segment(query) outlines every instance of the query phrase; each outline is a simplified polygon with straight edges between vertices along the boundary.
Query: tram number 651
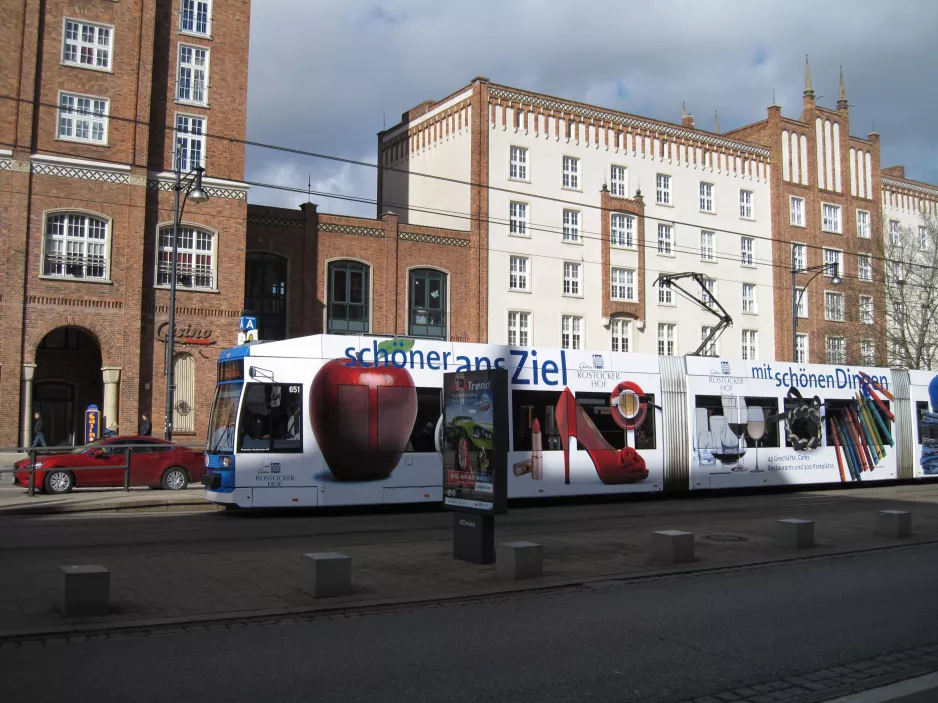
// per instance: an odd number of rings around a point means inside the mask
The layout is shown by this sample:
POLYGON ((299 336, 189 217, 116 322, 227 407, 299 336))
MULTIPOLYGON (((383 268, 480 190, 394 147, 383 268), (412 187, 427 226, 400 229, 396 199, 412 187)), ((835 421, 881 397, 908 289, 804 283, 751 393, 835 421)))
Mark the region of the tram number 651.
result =
POLYGON ((292 385, 294 386, 289 386, 288 391, 291 394, 296 394, 300 393, 300 386, 292 385))

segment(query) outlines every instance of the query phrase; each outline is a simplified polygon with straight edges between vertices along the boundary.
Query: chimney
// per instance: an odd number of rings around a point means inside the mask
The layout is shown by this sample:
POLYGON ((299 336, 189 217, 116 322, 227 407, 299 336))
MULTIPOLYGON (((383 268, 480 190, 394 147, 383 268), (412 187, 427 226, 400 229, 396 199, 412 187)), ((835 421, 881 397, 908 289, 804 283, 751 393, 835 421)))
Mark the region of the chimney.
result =
POLYGON ((695 128, 695 123, 693 115, 687 114, 685 105, 682 102, 682 121, 681 123, 683 127, 693 129, 695 128))

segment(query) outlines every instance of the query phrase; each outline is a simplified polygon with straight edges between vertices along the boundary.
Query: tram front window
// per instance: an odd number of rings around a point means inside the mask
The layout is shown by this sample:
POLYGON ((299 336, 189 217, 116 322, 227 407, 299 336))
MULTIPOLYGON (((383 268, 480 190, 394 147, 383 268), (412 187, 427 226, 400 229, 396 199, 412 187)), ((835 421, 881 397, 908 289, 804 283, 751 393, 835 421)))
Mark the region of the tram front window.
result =
POLYGON ((248 385, 245 395, 238 432, 240 451, 251 452, 302 452, 303 409, 302 404, 302 384, 257 383, 248 385))
POLYGON ((237 416, 237 410, 243 386, 241 383, 228 383, 218 385, 212 411, 208 439, 208 449, 210 453, 230 453, 234 451, 234 441, 235 437, 234 428, 237 416))

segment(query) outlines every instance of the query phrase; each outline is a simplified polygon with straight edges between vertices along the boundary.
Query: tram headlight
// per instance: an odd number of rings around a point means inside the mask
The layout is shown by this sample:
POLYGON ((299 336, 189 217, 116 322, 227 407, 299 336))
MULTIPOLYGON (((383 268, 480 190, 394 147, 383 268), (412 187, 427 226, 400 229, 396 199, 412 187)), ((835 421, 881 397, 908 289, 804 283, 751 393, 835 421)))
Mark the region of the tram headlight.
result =
POLYGON ((231 468, 232 464, 232 458, 228 456, 224 456, 220 458, 219 463, 222 469, 227 469, 231 468))

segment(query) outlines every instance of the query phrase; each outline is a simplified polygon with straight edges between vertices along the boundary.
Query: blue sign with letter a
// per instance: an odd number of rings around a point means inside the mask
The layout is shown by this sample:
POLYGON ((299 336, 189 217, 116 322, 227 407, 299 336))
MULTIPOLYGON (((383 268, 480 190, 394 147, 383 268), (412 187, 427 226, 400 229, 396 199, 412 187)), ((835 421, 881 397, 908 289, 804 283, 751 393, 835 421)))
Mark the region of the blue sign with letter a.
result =
POLYGON ((257 330, 257 317, 253 316, 241 316, 239 323, 239 331, 245 332, 246 331, 252 331, 257 330))
POLYGON ((87 407, 85 412, 84 433, 84 438, 85 444, 91 443, 100 437, 100 411, 97 405, 92 404, 87 407))

